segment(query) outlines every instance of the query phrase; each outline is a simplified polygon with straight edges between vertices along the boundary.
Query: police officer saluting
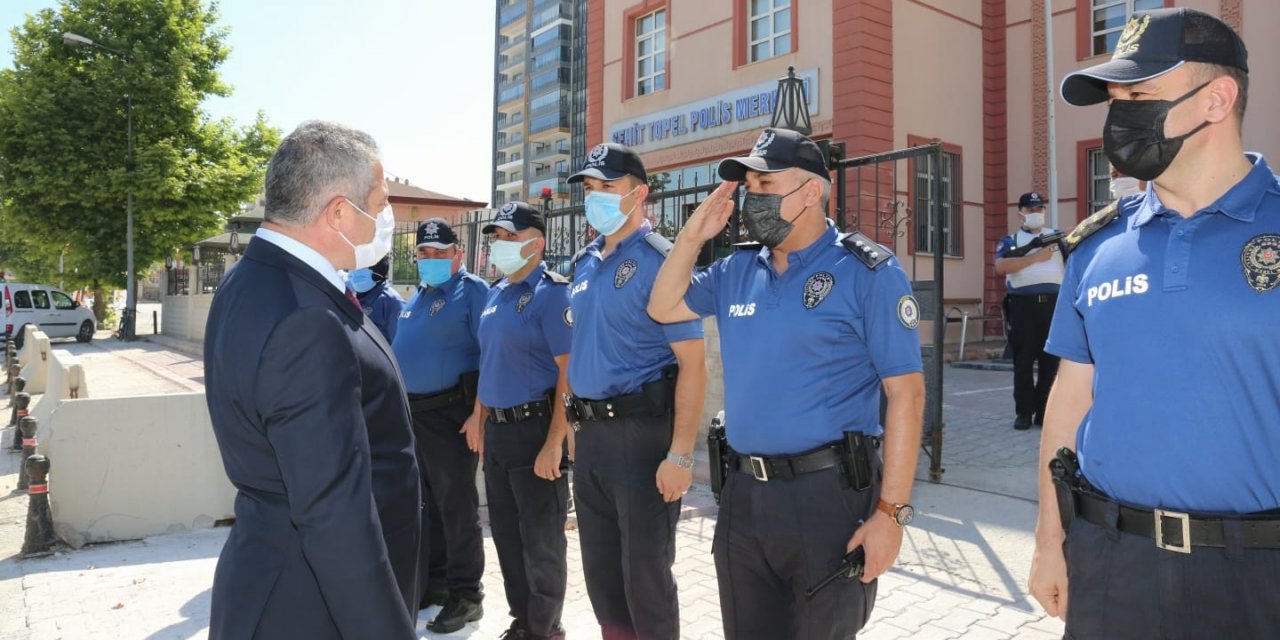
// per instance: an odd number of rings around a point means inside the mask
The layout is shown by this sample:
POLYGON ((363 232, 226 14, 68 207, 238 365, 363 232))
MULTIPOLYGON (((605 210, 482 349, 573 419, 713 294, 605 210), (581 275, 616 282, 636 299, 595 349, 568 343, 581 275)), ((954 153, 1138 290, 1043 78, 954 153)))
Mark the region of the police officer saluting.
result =
POLYGON ((542 259, 546 245, 543 215, 524 202, 507 203, 483 232, 493 234, 488 260, 507 276, 491 288, 479 321, 480 366, 477 411, 488 413, 486 422, 468 421, 466 433, 469 446, 484 455, 484 474, 492 532, 513 624, 502 637, 509 640, 565 637, 560 621, 567 581, 566 540, 565 531, 568 491, 564 450, 568 429, 562 397, 568 390, 566 375, 569 360, 572 320, 567 279, 546 269, 542 259))
POLYGON ((659 322, 678 322, 715 314, 720 333, 724 367, 729 469, 713 543, 726 638, 851 638, 869 618, 877 578, 895 562, 912 509, 909 503, 920 439, 924 391, 918 332, 919 311, 904 270, 887 250, 860 234, 841 236, 825 215, 830 187, 826 162, 816 143, 790 130, 765 129, 748 157, 726 159, 719 167, 723 184, 698 207, 680 234, 655 283, 648 310, 659 322), (702 244, 719 233, 733 213, 733 192, 741 179, 748 186, 741 213, 750 235, 765 246, 736 252, 689 277, 702 244), (866 554, 861 580, 837 580, 807 599, 805 590, 840 565, 843 557, 859 548, 866 554), (888 398, 885 428, 879 424, 879 394, 882 384, 888 398), (885 433, 883 464, 879 449, 881 433, 885 433))
POLYGON ((1275 320, 1280 314, 1280 183, 1262 156, 1244 153, 1241 132, 1248 85, 1247 54, 1241 39, 1216 17, 1179 7, 1135 13, 1121 35, 1112 60, 1066 76, 1061 88, 1064 101, 1079 106, 1110 101, 1103 132, 1104 150, 1117 170, 1152 185, 1085 220, 1067 239, 1070 252, 1047 349, 1063 359, 1049 402, 1041 449, 1040 508, 1029 589, 1051 615, 1064 617, 1069 638, 1280 638, 1280 464, 1280 353, 1275 320))
POLYGON ((479 456, 469 448, 463 430, 466 421, 482 422, 483 414, 475 409, 480 350, 476 334, 488 291, 488 284, 462 267, 463 254, 457 244, 456 234, 444 219, 436 218, 422 222, 417 228, 416 245, 419 286, 401 314, 393 348, 404 379, 414 423, 415 440, 430 508, 423 510, 423 532, 432 531, 428 551, 443 549, 445 553, 423 553, 419 578, 425 606, 429 590, 444 587, 449 591, 442 610, 426 627, 435 633, 450 633, 483 616, 481 579, 484 571, 483 539, 478 514, 478 495, 475 480, 479 456), (444 558, 445 585, 429 584, 429 558, 433 555, 444 558))
POLYGON ((620 144, 600 144, 592 150, 583 169, 568 180, 584 183, 586 220, 601 235, 575 257, 571 301, 576 324, 569 372, 571 416, 581 426, 576 438, 574 486, 587 591, 605 640, 632 638, 675 640, 680 635, 677 588, 671 570, 675 556, 675 532, 681 498, 692 482, 693 451, 706 383, 705 351, 700 320, 660 325, 645 314, 654 280, 672 243, 653 231, 642 209, 649 190, 645 168, 636 154, 620 144))
POLYGON ((1017 211, 1023 223, 1018 231, 1001 239, 997 247, 994 267, 997 273, 1006 276, 1005 310, 1011 327, 1010 338, 1014 364, 1015 430, 1026 430, 1034 424, 1042 425, 1046 402, 1058 365, 1058 358, 1045 352, 1044 348, 1063 272, 1063 262, 1055 243, 1040 245, 1044 237, 1056 234, 1057 230, 1045 227, 1045 202, 1039 193, 1032 192, 1021 195, 1017 211))
POLYGON ((362 311, 379 329, 388 342, 392 342, 395 338, 399 316, 404 302, 403 298, 388 283, 390 264, 390 253, 370 267, 351 270, 347 277, 348 283, 355 292, 362 311))

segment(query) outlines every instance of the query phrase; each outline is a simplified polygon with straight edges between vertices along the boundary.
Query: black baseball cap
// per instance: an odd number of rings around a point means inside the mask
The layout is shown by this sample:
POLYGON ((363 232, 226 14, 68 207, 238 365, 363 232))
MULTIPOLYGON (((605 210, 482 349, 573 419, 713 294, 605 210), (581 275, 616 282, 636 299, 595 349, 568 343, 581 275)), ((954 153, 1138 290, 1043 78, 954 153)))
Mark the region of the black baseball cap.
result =
POLYGON ((545 224, 543 214, 535 208, 524 202, 514 201, 506 204, 500 208, 498 213, 491 223, 482 228, 482 233, 489 234, 497 228, 501 228, 514 233, 532 227, 537 229, 545 234, 545 224))
POLYGON ((437 217, 425 221, 419 224, 416 235, 417 241, 416 248, 429 247, 439 249, 446 249, 456 244, 457 240, 456 234, 445 220, 437 217))
POLYGON ((1111 60, 1067 75, 1060 86, 1063 100, 1075 106, 1084 106, 1105 102, 1108 98, 1107 83, 1136 83, 1156 77, 1179 67, 1186 62, 1200 62, 1237 68, 1247 73, 1247 51, 1239 35, 1227 25, 1214 16, 1188 8, 1169 8, 1134 13, 1122 32, 1111 60))
POLYGON ((761 134, 748 156, 724 159, 719 165, 718 174, 723 180, 742 181, 748 169, 768 173, 780 172, 789 168, 798 168, 826 178, 829 172, 824 155, 816 143, 800 133, 785 129, 766 128, 761 134))
POLYGON ((624 145, 613 143, 597 144, 587 156, 583 169, 568 178, 567 183, 581 182, 586 176, 607 181, 617 180, 629 174, 647 184, 647 172, 638 154, 624 145))
POLYGON ((1024 209, 1042 207, 1045 205, 1045 199, 1037 192, 1030 192, 1020 195, 1018 207, 1024 209))

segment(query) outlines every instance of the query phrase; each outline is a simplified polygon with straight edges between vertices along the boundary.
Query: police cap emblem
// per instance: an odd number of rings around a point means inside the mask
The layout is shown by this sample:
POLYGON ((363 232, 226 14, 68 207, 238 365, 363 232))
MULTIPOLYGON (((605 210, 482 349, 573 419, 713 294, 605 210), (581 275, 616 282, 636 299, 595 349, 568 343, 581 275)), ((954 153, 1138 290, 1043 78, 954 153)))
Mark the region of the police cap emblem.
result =
POLYGON ((429 309, 429 316, 434 316, 446 305, 447 301, 445 298, 440 298, 433 302, 429 309))
POLYGON ((1280 235, 1274 234, 1263 234, 1252 237, 1243 247, 1240 258, 1246 282, 1257 292, 1262 293, 1274 290, 1280 283, 1280 235))
POLYGON ((511 220, 516 210, 516 205, 512 202, 504 205, 500 210, 496 220, 511 220))
POLYGON ((810 276, 804 285, 802 302, 805 309, 812 309, 818 306, 829 294, 833 288, 834 280, 833 276, 826 272, 819 272, 810 276))
POLYGON ((614 285, 616 289, 620 289, 634 276, 638 269, 637 262, 632 259, 628 259, 621 264, 615 271, 614 285))
POLYGON ((526 292, 517 299, 516 308, 517 313, 521 313, 533 298, 533 292, 526 292))
POLYGON ((609 151, 608 147, 602 144, 599 144, 594 147, 589 154, 587 160, 589 165, 593 166, 601 164, 607 156, 609 151))
POLYGON ((766 130, 760 135, 751 152, 750 156, 765 156, 768 148, 774 140, 777 135, 772 131, 766 130))
POLYGON ((898 300, 897 311, 898 319, 908 329, 916 329, 920 321, 920 312, 918 303, 912 295, 904 295, 898 300))

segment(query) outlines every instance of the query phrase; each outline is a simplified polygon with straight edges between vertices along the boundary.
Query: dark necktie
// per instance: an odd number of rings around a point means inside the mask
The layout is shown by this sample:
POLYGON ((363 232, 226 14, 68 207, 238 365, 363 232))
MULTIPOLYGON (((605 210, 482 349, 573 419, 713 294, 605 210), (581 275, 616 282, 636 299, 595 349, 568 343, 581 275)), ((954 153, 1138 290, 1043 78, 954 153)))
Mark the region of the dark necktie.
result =
POLYGON ((354 291, 350 288, 346 288, 346 297, 358 310, 362 311, 362 307, 354 291))

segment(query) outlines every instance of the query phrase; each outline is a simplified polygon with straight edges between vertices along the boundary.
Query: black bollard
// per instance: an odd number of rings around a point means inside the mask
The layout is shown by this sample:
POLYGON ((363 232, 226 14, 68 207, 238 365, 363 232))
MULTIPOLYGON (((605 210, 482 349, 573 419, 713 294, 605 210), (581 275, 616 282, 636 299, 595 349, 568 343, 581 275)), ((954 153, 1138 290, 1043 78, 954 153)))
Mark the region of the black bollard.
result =
POLYGON ((20 392, 14 397, 13 410, 10 424, 14 429, 14 438, 11 450, 21 450, 21 432, 19 428, 21 419, 29 414, 30 395, 24 392, 20 392))
POLYGON ((24 544, 21 552, 24 557, 28 557, 51 554, 56 543, 48 497, 48 474, 51 464, 43 455, 34 455, 26 460, 24 466, 30 478, 28 516, 24 544))
POLYGON ((22 460, 17 487, 20 490, 28 489, 29 482, 28 471, 25 461, 36 453, 36 446, 37 418, 30 416, 24 416, 19 421, 19 430, 22 436, 22 460))
POLYGON ((21 366, 17 361, 15 356, 11 361, 7 369, 8 373, 7 388, 10 395, 16 392, 15 391, 16 380, 21 374, 21 366))

